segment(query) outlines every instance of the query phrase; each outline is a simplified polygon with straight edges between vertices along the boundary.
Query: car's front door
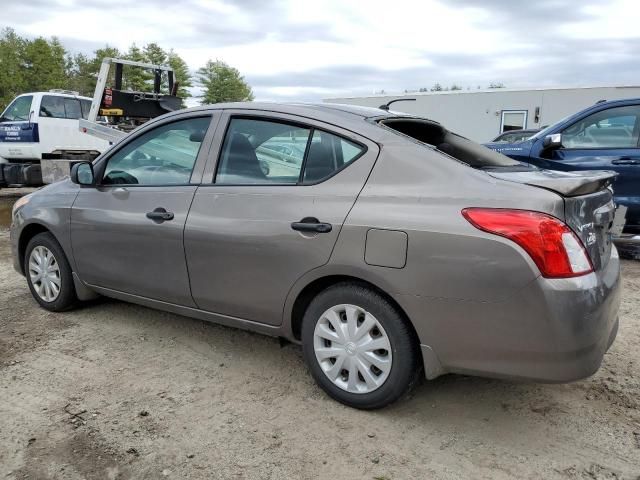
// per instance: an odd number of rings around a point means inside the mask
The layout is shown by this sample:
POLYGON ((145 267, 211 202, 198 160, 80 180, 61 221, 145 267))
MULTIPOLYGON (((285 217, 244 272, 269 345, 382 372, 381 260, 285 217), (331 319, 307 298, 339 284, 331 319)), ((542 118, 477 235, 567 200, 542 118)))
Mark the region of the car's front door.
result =
POLYGON ((378 155, 378 148, 373 142, 337 128, 328 128, 320 123, 281 114, 256 113, 248 117, 239 112, 227 112, 221 121, 227 129, 219 128, 211 151, 219 154, 210 161, 201 186, 195 195, 185 230, 185 247, 193 297, 199 308, 216 313, 272 325, 281 324, 283 307, 287 294, 296 280, 309 271, 328 262, 343 223, 365 182, 378 155))
POLYGON ((183 231, 189 209, 202 174, 212 133, 212 116, 192 116, 152 126, 138 133, 97 164, 95 168, 98 184, 94 187, 83 187, 73 205, 71 219, 71 240, 77 270, 81 279, 91 285, 181 305, 194 306, 189 289, 189 280, 184 257, 183 231))
POLYGON ((598 111, 575 121, 561 130, 562 146, 546 154, 543 151, 541 156, 546 158, 535 158, 531 161, 540 167, 558 170, 613 170, 619 174, 613 186, 616 202, 629 208, 627 222, 629 226, 640 227, 640 105, 619 106, 598 111))

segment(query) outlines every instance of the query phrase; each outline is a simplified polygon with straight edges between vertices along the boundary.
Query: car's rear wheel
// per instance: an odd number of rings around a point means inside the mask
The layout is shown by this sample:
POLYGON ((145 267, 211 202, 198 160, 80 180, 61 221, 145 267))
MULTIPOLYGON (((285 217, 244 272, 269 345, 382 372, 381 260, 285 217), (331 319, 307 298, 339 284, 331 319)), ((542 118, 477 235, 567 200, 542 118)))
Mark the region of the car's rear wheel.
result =
POLYGON ((421 368, 418 342, 409 325, 393 305, 383 296, 371 289, 355 283, 340 283, 323 291, 312 300, 303 318, 302 337, 304 357, 316 382, 333 398, 354 408, 371 409, 384 407, 408 393, 417 380, 421 368))
POLYGON ((70 309, 76 304, 77 300, 71 269, 62 248, 54 237, 49 233, 40 233, 32 238, 26 247, 24 264, 25 268, 25 273, 30 290, 35 300, 44 308, 51 311, 62 311, 70 309))

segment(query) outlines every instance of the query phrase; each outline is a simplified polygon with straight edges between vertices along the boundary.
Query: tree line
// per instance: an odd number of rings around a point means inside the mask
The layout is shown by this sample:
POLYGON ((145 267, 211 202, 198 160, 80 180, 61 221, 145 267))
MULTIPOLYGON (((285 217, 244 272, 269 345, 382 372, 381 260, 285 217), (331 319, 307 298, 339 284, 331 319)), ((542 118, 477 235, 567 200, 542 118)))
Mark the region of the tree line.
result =
MULTIPOLYGON (((41 37, 30 39, 19 36, 13 29, 7 28, 0 32, 0 112, 4 109, 15 96, 25 92, 61 89, 76 91, 85 96, 93 96, 101 63, 106 56, 159 65, 168 65, 172 68, 179 87, 177 93, 183 100, 191 97, 190 88, 197 84, 204 90, 199 102, 206 104, 228 101, 246 101, 253 100, 252 90, 238 70, 219 60, 210 60, 192 75, 186 62, 172 49, 166 50, 156 43, 151 43, 141 46, 132 43, 125 52, 108 45, 95 51, 90 55, 69 52, 56 37, 49 39, 41 37)), ((153 75, 151 71, 124 65, 123 70, 123 86, 124 90, 149 91, 153 85, 153 75)), ((162 80, 166 87, 167 78, 162 80)))
MULTIPOLYGON (((461 91, 465 89, 462 86, 454 83, 450 86, 444 86, 439 83, 435 83, 432 87, 423 87, 416 89, 405 89, 404 92, 405 94, 410 93, 421 93, 425 92, 456 91, 461 91)), ((504 84, 500 82, 494 82, 489 84, 486 88, 489 89, 496 89, 507 88, 504 84)), ((386 94, 386 90, 374 91, 375 94, 386 94)), ((472 90, 472 87, 468 86, 467 85, 466 90, 472 90)), ((478 90, 482 89, 482 86, 478 85, 477 88, 478 90)))

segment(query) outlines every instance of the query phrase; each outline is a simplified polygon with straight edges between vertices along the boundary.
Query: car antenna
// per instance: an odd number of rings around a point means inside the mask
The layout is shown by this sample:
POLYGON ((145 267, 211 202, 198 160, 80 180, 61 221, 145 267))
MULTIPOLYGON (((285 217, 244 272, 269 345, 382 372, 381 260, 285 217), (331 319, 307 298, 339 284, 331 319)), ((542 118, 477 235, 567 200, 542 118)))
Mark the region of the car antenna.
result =
POLYGON ((387 103, 380 106, 377 108, 387 111, 389 111, 389 106, 393 103, 401 101, 416 101, 416 98, 402 98, 398 99, 392 100, 387 103))

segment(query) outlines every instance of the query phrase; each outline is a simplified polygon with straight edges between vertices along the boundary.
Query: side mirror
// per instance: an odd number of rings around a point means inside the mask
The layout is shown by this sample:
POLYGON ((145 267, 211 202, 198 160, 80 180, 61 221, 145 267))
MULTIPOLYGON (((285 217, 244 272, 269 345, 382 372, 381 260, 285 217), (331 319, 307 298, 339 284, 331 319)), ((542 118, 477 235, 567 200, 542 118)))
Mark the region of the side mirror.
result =
POLYGON ((88 162, 81 162, 73 165, 70 174, 70 178, 73 183, 78 184, 82 186, 90 186, 94 185, 94 175, 93 171, 92 164, 88 162))
POLYGON ((544 137, 543 144, 544 148, 548 150, 562 148, 562 133, 557 133, 555 134, 551 134, 544 137))

